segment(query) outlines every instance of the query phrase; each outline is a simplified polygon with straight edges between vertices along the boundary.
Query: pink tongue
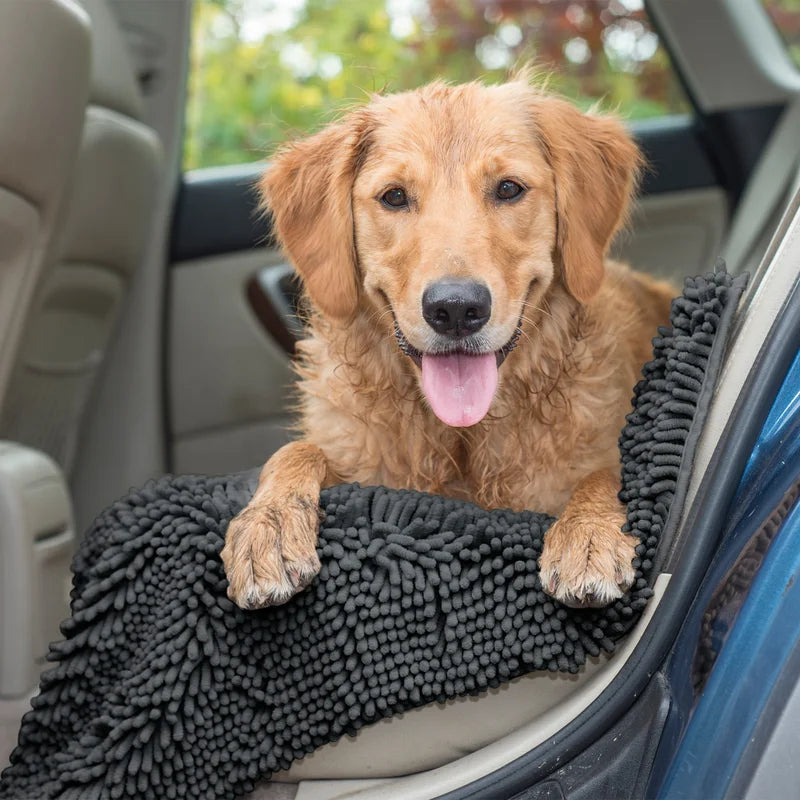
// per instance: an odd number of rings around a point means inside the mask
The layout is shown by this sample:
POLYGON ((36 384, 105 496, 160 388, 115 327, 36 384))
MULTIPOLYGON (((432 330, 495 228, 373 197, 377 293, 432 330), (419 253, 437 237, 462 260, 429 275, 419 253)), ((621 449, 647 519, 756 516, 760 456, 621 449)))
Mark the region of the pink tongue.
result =
POLYGON ((468 427, 476 424, 487 414, 497 386, 497 362, 494 352, 480 355, 452 354, 448 355, 422 355, 422 385, 424 393, 437 417, 446 424, 456 427, 468 427))

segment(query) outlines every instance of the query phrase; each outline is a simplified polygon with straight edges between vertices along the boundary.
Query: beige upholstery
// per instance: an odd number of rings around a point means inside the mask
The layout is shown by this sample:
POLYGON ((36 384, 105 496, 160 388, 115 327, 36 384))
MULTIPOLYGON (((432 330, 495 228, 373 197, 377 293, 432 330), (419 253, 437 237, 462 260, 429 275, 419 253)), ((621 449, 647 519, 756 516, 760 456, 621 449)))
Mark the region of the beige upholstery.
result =
MULTIPOLYGON (((89 19, 79 7, 66 0, 0 0, 0 410, 3 406, 23 333, 41 279, 50 262, 77 155, 89 89, 90 71, 89 19)), ((27 694, 35 684, 49 641, 56 635, 67 608, 67 569, 72 550, 71 509, 67 492, 57 467, 46 456, 8 442, 0 442, 0 769, 5 763, 16 736, 20 715, 28 706, 27 694)))
POLYGON ((87 16, 68 0, 3 0, 0 4, 0 409, 4 403, 9 378, 35 290, 49 257, 60 212, 77 152, 89 86, 89 32, 87 16))
POLYGON ((93 36, 92 41, 92 104, 104 107, 137 120, 143 119, 144 103, 137 83, 127 45, 120 30, 119 26, 106 0, 79 0, 91 16, 93 36))
POLYGON ((140 120, 143 104, 120 31, 104 0, 87 0, 84 4, 92 19, 92 76, 91 93, 68 211, 63 223, 55 263, 39 292, 14 371, 5 407, 0 411, 0 435, 46 451, 69 474, 73 465, 83 416, 129 286, 130 279, 142 260, 159 178, 161 150, 157 135, 140 120))
POLYGON ((58 466, 43 453, 14 443, 0 441, 0 519, 3 525, 0 540, 0 699, 17 698, 25 695, 36 685, 50 642, 58 637, 60 622, 67 617, 70 580, 69 565, 74 549, 74 529, 68 489, 58 466))
POLYGON ((371 779, 399 776, 439 767, 489 745, 565 703, 591 678, 617 666, 609 666, 607 657, 591 658, 579 674, 534 672, 472 697, 463 697, 439 704, 432 704, 383 720, 351 737, 345 737, 334 743, 325 745, 274 777, 277 782, 296 782, 307 780, 371 779))

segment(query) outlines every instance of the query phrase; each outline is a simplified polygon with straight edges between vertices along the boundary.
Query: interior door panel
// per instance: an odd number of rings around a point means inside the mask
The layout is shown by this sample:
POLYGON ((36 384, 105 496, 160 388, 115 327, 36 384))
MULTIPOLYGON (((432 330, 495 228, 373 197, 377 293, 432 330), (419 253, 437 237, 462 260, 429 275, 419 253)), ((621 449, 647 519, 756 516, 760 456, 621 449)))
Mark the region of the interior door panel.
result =
POLYGON ((248 302, 246 287, 252 276, 270 265, 279 270, 284 259, 275 251, 265 248, 183 262, 171 270, 169 330, 169 398, 172 445, 172 470, 179 472, 215 474, 234 471, 258 465, 290 438, 287 428, 291 421, 288 408, 292 379, 290 360, 285 350, 262 326, 248 302))
POLYGON ((728 196, 721 187, 705 187, 643 196, 634 207, 628 229, 621 232, 612 247, 612 255, 629 263, 636 268, 673 281, 679 285, 684 276, 698 273, 712 266, 720 250, 728 219, 728 196))
MULTIPOLYGON (((278 282, 285 259, 271 246, 268 223, 259 212, 255 184, 262 165, 254 164, 195 171, 183 177, 172 226, 168 356, 168 399, 171 434, 171 470, 181 472, 217 473, 245 469, 263 462, 289 438, 292 374, 286 336, 275 335, 253 293, 256 279, 261 285, 278 282), (272 265, 273 275, 263 270, 272 265)), ((737 190, 710 152, 706 133, 690 116, 637 124, 634 129, 649 164, 643 178, 640 198, 632 214, 630 227, 619 236, 612 253, 638 267, 679 282, 682 276, 712 266, 726 229, 730 200, 737 190)))

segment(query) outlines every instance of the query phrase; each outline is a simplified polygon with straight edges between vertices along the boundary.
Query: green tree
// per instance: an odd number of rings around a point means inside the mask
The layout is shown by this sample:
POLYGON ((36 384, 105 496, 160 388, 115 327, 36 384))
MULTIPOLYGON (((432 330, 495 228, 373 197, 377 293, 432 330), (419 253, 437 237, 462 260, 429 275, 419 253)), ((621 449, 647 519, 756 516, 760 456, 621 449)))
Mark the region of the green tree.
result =
POLYGON ((787 47, 790 56, 796 65, 800 68, 800 0, 762 0, 766 10, 787 47))
POLYGON ((640 0, 390 0, 293 0, 195 0, 185 160, 186 168, 239 163, 260 159, 283 140, 319 128, 346 105, 366 100, 371 92, 410 89, 438 77, 457 82, 480 78, 487 82, 502 80, 513 63, 530 58, 548 75, 549 86, 587 106, 597 101, 635 118, 684 111, 686 106, 667 59, 647 21, 640 0))

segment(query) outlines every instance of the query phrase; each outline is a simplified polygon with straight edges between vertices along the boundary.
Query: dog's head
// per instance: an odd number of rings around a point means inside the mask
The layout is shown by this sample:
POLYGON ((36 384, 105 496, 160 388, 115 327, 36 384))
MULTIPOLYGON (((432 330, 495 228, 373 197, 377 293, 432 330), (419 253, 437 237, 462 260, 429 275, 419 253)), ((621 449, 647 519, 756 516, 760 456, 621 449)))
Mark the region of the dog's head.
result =
POLYGON ((389 309, 401 350, 420 367, 422 388, 435 414, 450 426, 473 426, 488 413, 498 381, 498 369, 518 340, 520 321, 533 317, 551 291, 566 291, 580 303, 590 302, 603 282, 605 250, 625 215, 641 156, 622 125, 612 118, 582 114, 568 102, 539 92, 520 79, 497 86, 432 84, 417 91, 378 97, 317 134, 280 150, 260 184, 266 205, 271 209, 276 234, 302 278, 312 304, 328 319, 345 322, 361 310, 389 309))

